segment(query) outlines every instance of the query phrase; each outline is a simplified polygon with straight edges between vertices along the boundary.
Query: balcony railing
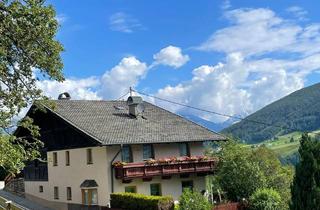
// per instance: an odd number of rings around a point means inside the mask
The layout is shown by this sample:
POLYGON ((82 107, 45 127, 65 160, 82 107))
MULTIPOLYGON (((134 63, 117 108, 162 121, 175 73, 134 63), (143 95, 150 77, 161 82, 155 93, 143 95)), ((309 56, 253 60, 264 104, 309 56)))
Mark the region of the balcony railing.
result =
POLYGON ((118 179, 129 180, 135 178, 150 178, 156 176, 169 176, 177 174, 201 173, 210 173, 214 171, 216 167, 217 163, 217 159, 209 159, 207 160, 190 160, 179 162, 163 163, 159 163, 149 164, 145 162, 133 163, 128 163, 124 165, 120 165, 114 166, 115 170, 115 177, 118 179))

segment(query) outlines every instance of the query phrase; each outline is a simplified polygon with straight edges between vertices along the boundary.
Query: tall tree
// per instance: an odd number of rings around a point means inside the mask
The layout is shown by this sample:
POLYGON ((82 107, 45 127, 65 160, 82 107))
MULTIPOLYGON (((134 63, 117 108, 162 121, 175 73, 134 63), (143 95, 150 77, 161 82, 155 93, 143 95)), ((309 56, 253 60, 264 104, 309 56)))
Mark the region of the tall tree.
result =
POLYGON ((255 192, 259 189, 268 188, 275 190, 281 195, 281 209, 289 209, 290 193, 290 185, 292 181, 293 172, 291 167, 282 166, 274 152, 264 146, 254 149, 230 140, 227 142, 221 144, 222 148, 212 155, 218 155, 220 159, 217 172, 216 177, 222 190, 226 193, 227 198, 234 201, 238 201, 243 198, 247 199, 255 192))
POLYGON ((316 210, 320 209, 320 153, 319 155, 320 147, 320 142, 311 138, 308 134, 303 134, 301 138, 301 142, 300 146, 299 151, 300 162, 296 166, 296 172, 291 189, 292 199, 290 207, 291 210, 302 210, 300 209, 309 210, 316 210))
MULTIPOLYGON (((47 78, 59 81, 64 81, 62 70, 63 66, 60 55, 63 50, 62 46, 55 38, 58 28, 58 24, 54 8, 50 5, 46 5, 44 0, 1 0, 0 3, 0 129, 0 139, 1 143, 0 152, 0 166, 11 172, 18 172, 23 166, 24 161, 36 158, 39 154, 38 150, 42 143, 37 140, 27 142, 26 137, 15 138, 10 133, 5 134, 6 130, 13 126, 13 119, 22 109, 28 106, 32 101, 44 99, 43 95, 36 85, 38 79, 37 76, 41 75, 41 78, 47 78)), ((32 119, 26 118, 19 123, 19 125, 29 130, 30 135, 36 138, 39 134, 37 127, 32 125, 32 119)))

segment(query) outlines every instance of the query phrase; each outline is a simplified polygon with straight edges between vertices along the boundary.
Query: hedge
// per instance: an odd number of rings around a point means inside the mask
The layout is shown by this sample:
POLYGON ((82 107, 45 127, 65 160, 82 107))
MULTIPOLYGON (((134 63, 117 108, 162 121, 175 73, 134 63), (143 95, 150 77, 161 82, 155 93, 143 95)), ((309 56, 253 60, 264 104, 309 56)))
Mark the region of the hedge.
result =
POLYGON ((111 207, 114 208, 119 208, 125 210, 173 210, 174 208, 174 202, 172 197, 170 196, 149 196, 141 194, 133 193, 113 193, 110 195, 111 201, 111 207))
POLYGON ((249 201, 249 209, 252 210, 280 210, 284 209, 281 206, 281 198, 278 192, 272 189, 265 188, 263 189, 259 189, 254 193, 250 196, 249 201))

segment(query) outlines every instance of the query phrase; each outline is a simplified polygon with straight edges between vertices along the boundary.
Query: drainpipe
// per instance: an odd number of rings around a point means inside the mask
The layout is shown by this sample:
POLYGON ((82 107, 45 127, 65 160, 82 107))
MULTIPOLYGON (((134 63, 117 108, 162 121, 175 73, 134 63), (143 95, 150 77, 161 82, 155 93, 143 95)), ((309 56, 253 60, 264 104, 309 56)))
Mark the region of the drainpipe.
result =
POLYGON ((114 191, 114 184, 113 169, 113 163, 115 159, 116 159, 120 152, 121 152, 122 148, 123 145, 121 143, 120 147, 119 151, 118 151, 111 161, 110 163, 111 173, 111 193, 115 192, 114 191))

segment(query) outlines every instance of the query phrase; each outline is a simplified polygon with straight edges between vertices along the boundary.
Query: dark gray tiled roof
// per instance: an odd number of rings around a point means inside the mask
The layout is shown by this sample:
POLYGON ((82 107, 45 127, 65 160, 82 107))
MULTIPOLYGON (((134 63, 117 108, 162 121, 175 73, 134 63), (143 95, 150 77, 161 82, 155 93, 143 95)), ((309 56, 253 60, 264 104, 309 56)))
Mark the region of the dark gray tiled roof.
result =
POLYGON ((147 102, 143 102, 145 106, 143 117, 139 116, 135 118, 128 115, 128 110, 118 110, 113 107, 118 106, 126 108, 127 106, 125 101, 100 101, 78 100, 55 100, 56 106, 53 112, 75 127, 103 144, 109 145, 118 144, 131 144, 154 143, 184 142, 214 140, 225 140, 225 137, 209 130, 184 118, 159 107, 147 102))

